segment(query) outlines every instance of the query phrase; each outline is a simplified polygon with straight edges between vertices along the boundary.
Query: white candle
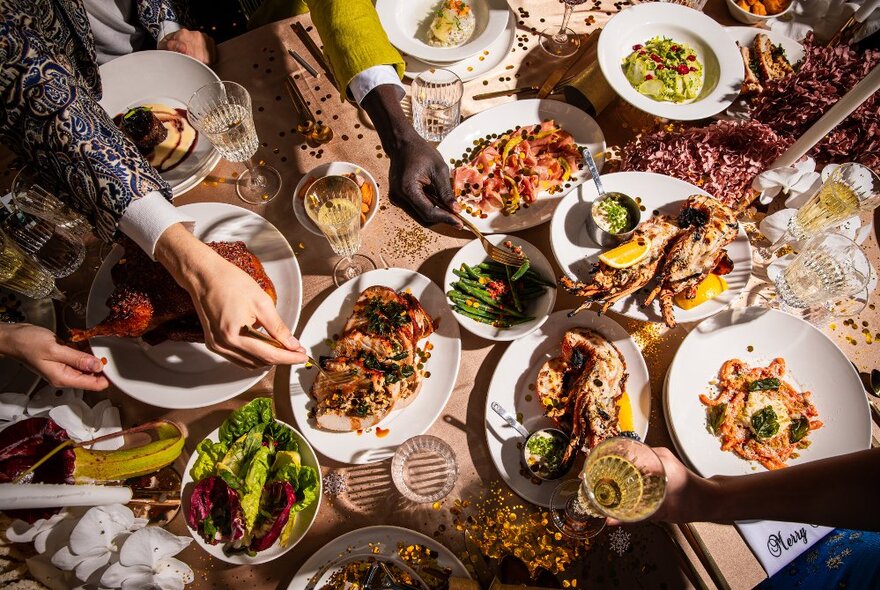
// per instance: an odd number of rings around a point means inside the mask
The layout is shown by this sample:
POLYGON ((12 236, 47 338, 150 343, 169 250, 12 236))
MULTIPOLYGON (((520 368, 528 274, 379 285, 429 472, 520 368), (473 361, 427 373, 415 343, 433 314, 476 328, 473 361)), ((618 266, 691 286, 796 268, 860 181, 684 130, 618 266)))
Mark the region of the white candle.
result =
POLYGON ((770 169, 793 165, 848 116, 872 96, 880 87, 880 65, 873 67, 871 72, 835 104, 798 139, 794 144, 766 168, 770 169))

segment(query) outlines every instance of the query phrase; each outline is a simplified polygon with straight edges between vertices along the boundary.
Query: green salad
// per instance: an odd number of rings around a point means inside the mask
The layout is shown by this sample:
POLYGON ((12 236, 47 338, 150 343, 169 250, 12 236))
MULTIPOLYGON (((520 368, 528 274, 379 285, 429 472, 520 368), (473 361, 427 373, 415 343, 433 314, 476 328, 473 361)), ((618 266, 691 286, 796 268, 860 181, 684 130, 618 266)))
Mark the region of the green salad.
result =
POLYGON ((694 49, 686 44, 658 35, 642 44, 634 44, 632 53, 623 60, 622 67, 627 80, 638 92, 655 100, 680 103, 695 99, 700 93, 703 87, 704 79, 703 65, 699 60, 694 49))
POLYGON ((288 545, 297 514, 316 502, 319 489, 319 475, 313 467, 303 465, 294 431, 283 423, 276 421, 270 398, 261 397, 232 412, 221 425, 217 442, 207 439, 200 442, 196 449, 198 456, 189 474, 196 483, 191 496, 187 522, 209 545, 224 543, 224 552, 255 554, 270 547, 278 540, 282 546, 288 545))

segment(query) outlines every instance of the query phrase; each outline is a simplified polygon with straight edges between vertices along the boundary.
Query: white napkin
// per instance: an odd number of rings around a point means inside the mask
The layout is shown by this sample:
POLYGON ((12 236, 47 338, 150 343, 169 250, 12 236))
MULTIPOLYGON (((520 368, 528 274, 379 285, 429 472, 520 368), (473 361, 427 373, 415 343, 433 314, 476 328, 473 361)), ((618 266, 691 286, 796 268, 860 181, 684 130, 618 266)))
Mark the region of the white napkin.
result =
POLYGON ((743 521, 735 523, 737 528, 751 550, 769 576, 772 576, 832 531, 831 527, 773 521, 743 521))

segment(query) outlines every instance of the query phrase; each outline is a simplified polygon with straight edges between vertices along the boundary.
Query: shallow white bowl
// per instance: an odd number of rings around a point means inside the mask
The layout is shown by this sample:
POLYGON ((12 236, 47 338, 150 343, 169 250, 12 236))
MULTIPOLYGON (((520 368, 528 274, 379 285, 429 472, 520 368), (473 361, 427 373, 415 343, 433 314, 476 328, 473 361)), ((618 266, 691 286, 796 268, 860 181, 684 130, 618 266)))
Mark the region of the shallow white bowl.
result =
POLYGON ((329 162, 316 167, 303 176, 297 184, 292 196, 292 204, 295 215, 302 226, 307 230, 316 235, 323 236, 322 232, 306 212, 303 199, 298 197, 305 183, 309 178, 313 181, 328 175, 344 175, 350 173, 361 174, 372 187, 374 197, 362 227, 366 227, 372 220, 379 208, 379 193, 378 186, 372 174, 362 167, 348 162, 329 162))
POLYGON ((509 9, 506 0, 468 0, 476 20, 474 32, 469 40, 461 46, 448 48, 431 46, 427 42, 427 33, 436 12, 442 0, 410 0, 404 4, 394 0, 377 0, 376 7, 382 25, 392 44, 401 51, 421 60, 433 63, 452 63, 468 58, 484 50, 503 34, 508 21, 509 9))
POLYGON ((786 9, 776 14, 763 16, 754 14, 739 7, 734 0, 726 0, 727 7, 732 17, 738 21, 747 24, 756 24, 763 23, 771 19, 780 17, 790 11, 794 5, 794 0, 790 1, 786 9))
POLYGON ((657 2, 637 5, 624 10, 612 18, 601 33, 598 44, 598 61, 604 77, 619 96, 637 108, 653 115, 673 120, 696 120, 710 117, 726 109, 739 95, 744 77, 744 69, 740 53, 735 43, 718 23, 701 12, 676 4, 657 2), (655 100, 639 93, 630 83, 623 72, 622 61, 633 52, 633 45, 640 44, 658 35, 663 35, 692 47, 704 69, 704 85, 699 97, 687 103, 675 103, 655 100))
MULTIPOLYGON (((531 321, 508 328, 501 328, 479 322, 456 312, 453 307, 453 314, 460 325, 475 335, 494 341, 509 341, 518 339, 536 330, 547 320, 555 305, 557 288, 548 287, 543 295, 532 302, 526 312, 535 318, 531 321)), ((521 246, 524 252, 529 259, 531 266, 536 272, 549 281, 553 281, 554 272, 550 263, 540 250, 522 238, 504 234, 494 234, 485 236, 492 243, 504 249, 501 245, 507 240, 511 240, 515 246, 521 246)), ((443 288, 448 291, 452 289, 451 284, 459 279, 452 271, 459 269, 462 263, 474 266, 489 259, 479 240, 475 239, 460 249, 450 262, 445 275, 443 288)), ((454 306, 450 300, 450 306, 454 306)))

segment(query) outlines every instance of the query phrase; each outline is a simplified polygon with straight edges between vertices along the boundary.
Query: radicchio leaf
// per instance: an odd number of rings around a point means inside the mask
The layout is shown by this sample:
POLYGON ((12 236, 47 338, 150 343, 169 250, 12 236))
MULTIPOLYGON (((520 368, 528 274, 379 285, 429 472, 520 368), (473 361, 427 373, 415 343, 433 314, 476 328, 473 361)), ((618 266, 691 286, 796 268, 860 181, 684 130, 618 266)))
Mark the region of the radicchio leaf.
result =
POLYGON ((256 552, 264 550, 272 546, 279 536, 290 518, 291 508, 296 501, 296 493, 294 487, 288 482, 275 481, 268 484, 263 488, 262 499, 260 509, 260 515, 255 526, 253 537, 249 549, 256 552))
MULTIPOLYGON (((29 468, 60 444, 68 440, 68 435, 59 425, 49 418, 39 417, 16 422, 0 432, 0 483, 10 483, 20 474, 29 468)), ((73 484, 74 452, 70 447, 59 452, 28 475, 25 482, 42 483, 73 484)), ((30 510, 4 511, 12 518, 19 518, 30 523, 57 513, 59 509, 35 509, 30 510)))
POLYGON ((198 482, 192 492, 187 520, 188 525, 197 531, 208 544, 214 545, 220 542, 233 542, 243 537, 245 532, 242 510, 238 494, 220 477, 212 476, 198 482))

